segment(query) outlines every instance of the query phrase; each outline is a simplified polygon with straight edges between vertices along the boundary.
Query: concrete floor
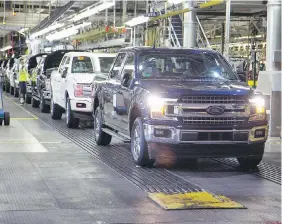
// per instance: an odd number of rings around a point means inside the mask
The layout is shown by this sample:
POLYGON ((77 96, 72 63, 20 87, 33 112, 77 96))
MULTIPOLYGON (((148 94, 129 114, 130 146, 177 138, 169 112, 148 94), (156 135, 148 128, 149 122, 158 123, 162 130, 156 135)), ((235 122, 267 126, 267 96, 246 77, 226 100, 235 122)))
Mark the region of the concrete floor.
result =
MULTIPOLYGON (((20 107, 16 102, 6 99, 4 103, 6 109, 10 111, 13 118, 9 127, 0 126, 0 223, 61 223, 152 223, 263 223, 268 224, 281 222, 281 186, 254 175, 240 172, 232 168, 211 160, 201 160, 198 171, 192 171, 182 168, 171 170, 173 174, 198 185, 211 192, 225 195, 246 206, 248 209, 234 210, 199 210, 167 211, 162 209, 148 198, 146 193, 136 187, 118 173, 99 161, 51 128, 42 121, 20 107)), ((280 151, 281 146, 275 138, 269 142, 265 159, 280 166, 281 162, 280 151)))

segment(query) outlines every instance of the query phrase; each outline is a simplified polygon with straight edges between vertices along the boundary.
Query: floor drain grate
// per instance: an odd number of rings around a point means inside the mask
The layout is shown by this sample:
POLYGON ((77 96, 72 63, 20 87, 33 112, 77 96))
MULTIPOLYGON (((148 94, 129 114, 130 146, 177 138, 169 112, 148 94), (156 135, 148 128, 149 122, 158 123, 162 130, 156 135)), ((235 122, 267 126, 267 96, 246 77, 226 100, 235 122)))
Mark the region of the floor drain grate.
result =
MULTIPOLYGON (((278 166, 273 164, 267 163, 269 162, 262 161, 259 165, 257 170, 250 171, 251 173, 256 175, 273 182, 281 185, 281 167, 278 166)), ((225 164, 229 166, 236 167, 236 168, 239 167, 239 164, 236 159, 229 158, 227 159, 214 159, 214 160, 225 164)))

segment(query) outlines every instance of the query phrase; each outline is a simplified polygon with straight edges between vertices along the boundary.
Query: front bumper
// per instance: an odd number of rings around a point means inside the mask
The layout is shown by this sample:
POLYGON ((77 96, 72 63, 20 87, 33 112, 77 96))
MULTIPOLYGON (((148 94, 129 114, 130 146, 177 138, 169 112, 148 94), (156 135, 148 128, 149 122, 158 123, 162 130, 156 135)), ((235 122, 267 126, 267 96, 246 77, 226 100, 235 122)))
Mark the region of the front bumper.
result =
POLYGON ((250 124, 241 126, 211 126, 213 125, 205 126, 196 126, 192 127, 187 125, 181 126, 174 126, 155 124, 148 122, 144 122, 144 131, 145 139, 148 143, 149 155, 153 160, 158 155, 163 155, 166 157, 174 156, 176 155, 182 158, 205 157, 211 158, 226 157, 254 156, 263 154, 263 149, 260 147, 255 147, 261 145, 266 142, 268 134, 268 127, 267 123, 250 124), (157 130, 169 130, 169 132, 165 131, 166 137, 159 137, 157 130), (263 135, 259 136, 257 135, 256 131, 262 131, 263 135))
POLYGON ((179 129, 174 127, 161 125, 156 125, 144 124, 144 130, 145 138, 147 142, 165 143, 174 144, 186 144, 184 143, 193 144, 233 144, 240 143, 249 144, 263 142, 267 141, 268 129, 268 125, 255 126, 248 129, 223 129, 225 130, 217 129, 193 129, 195 130, 187 129, 179 129), (156 133, 157 130, 164 130, 169 132, 166 137, 159 137, 156 133), (257 137, 255 133, 258 130, 263 130, 264 132, 263 137, 257 137))

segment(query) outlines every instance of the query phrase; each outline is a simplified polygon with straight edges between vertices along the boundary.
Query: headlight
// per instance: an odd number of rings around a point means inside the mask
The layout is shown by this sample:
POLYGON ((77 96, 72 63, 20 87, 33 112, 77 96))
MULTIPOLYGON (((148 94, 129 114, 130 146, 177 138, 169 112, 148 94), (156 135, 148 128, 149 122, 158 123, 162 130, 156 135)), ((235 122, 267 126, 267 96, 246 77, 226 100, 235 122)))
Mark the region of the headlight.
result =
POLYGON ((150 113, 152 118, 162 118, 164 115, 164 111, 165 99, 154 95, 150 95, 148 99, 148 105, 150 109, 150 113))
POLYGON ((258 96, 257 97, 251 98, 249 101, 251 105, 250 106, 251 109, 250 112, 251 113, 249 121, 261 120, 265 120, 266 118, 265 101, 262 97, 258 96))

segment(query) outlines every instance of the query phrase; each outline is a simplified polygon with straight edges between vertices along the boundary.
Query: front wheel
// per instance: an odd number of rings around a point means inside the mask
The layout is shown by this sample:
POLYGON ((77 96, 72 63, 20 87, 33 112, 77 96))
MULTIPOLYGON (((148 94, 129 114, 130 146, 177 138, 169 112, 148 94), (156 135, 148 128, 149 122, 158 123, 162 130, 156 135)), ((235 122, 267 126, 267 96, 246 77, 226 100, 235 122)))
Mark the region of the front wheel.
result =
POLYGON ((10 95, 14 95, 14 87, 10 86, 10 92, 9 90, 10 94, 10 95))
POLYGON ((67 97, 66 113, 66 119, 67 127, 70 128, 78 128, 79 124, 79 119, 74 117, 73 113, 71 109, 70 99, 68 98, 67 97))
POLYGON ((27 104, 31 104, 32 98, 32 97, 26 94, 25 95, 25 101, 27 104))
POLYGON ((260 163, 262 160, 263 156, 261 154, 260 156, 244 157, 237 158, 237 160, 242 168, 248 170, 257 168, 257 167, 260 163))
POLYGON ((42 93, 40 100, 40 111, 43 113, 49 113, 50 111, 50 106, 45 103, 45 100, 43 95, 42 93))
POLYGON ((98 107, 95 112, 94 125, 94 134, 95 140, 98 146, 99 145, 106 146, 110 144, 112 137, 112 136, 106 133, 102 130, 103 125, 102 118, 102 112, 100 108, 101 107, 98 107))
POLYGON ((133 156, 134 161, 137 165, 142 166, 152 166, 154 163, 154 161, 149 158, 148 147, 147 143, 145 139, 143 125, 142 119, 139 116, 134 122, 131 132, 131 152, 133 156))
POLYGON ((237 160, 242 168, 248 170, 257 168, 257 167, 260 163, 262 160, 264 152, 264 149, 265 145, 263 144, 255 144, 257 145, 249 146, 250 147, 259 152, 260 154, 254 156, 242 157, 238 157, 237 160))
POLYGON ((51 118, 55 120, 60 120, 62 117, 62 109, 58 106, 60 105, 55 104, 53 100, 53 96, 51 99, 51 118))
POLYGON ((38 108, 39 104, 38 101, 33 98, 35 97, 32 97, 31 100, 31 106, 34 108, 38 108))
POLYGON ((10 113, 9 112, 5 112, 4 115, 4 124, 5 126, 9 126, 10 124, 10 113))

